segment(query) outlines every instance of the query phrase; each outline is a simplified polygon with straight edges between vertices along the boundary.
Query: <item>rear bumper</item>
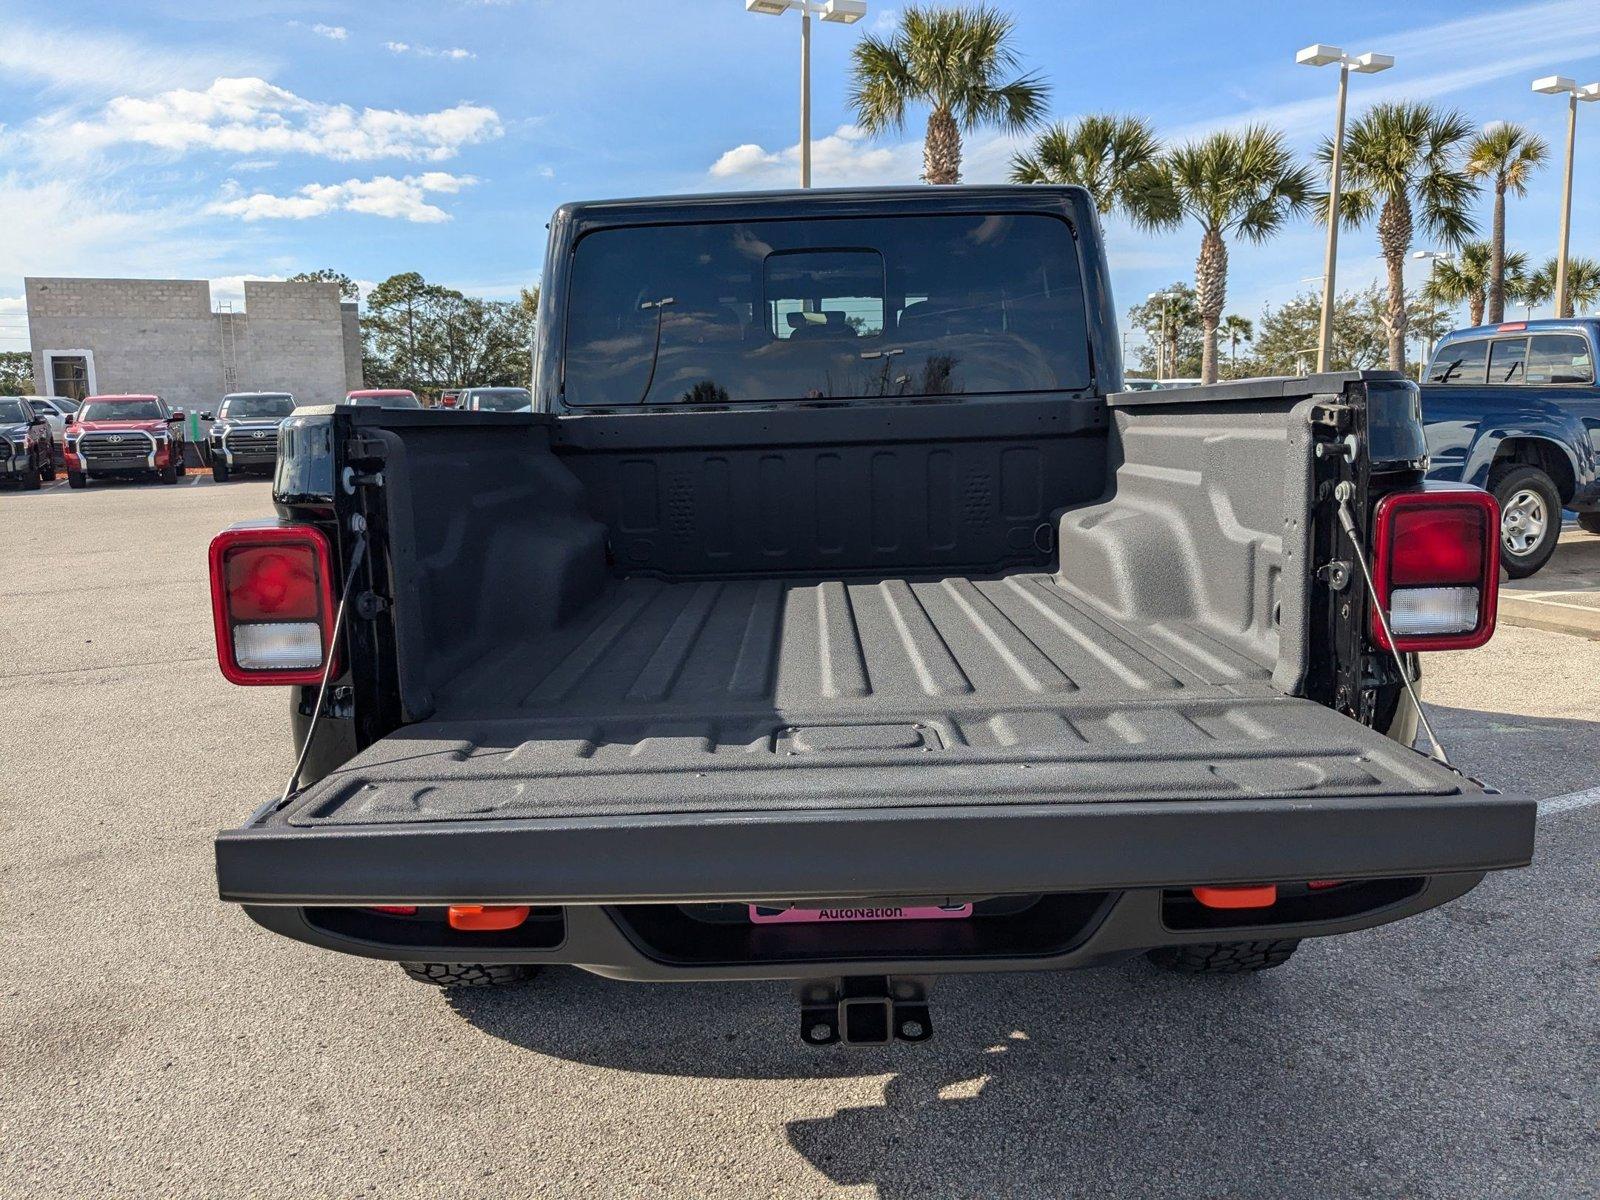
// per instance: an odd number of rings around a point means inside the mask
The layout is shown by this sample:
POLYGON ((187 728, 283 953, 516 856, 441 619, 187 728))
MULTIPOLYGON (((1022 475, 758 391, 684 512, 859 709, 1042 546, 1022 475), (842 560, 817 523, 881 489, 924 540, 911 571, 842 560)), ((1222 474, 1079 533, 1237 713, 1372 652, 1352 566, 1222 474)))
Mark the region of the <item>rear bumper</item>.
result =
POLYGON ((222 832, 215 844, 220 895, 230 902, 303 906, 420 903, 634 904, 1087 892, 1307 879, 1366 879, 1475 873, 1527 865, 1533 853, 1535 805, 1531 800, 1476 791, 1444 796, 1289 799, 1258 798, 1069 804, 998 804, 920 808, 519 820, 422 821, 405 824, 292 826, 270 812, 242 829, 222 832))
POLYGON ((643 982, 809 979, 835 975, 927 975, 1086 968, 1110 964, 1155 947, 1194 943, 1331 936, 1401 920, 1460 897, 1484 877, 1472 873, 1356 884, 1320 899, 1321 909, 1223 915, 1227 924, 1200 929, 1173 917, 1175 894, 1157 889, 1038 897, 1015 916, 949 921, 872 922, 820 925, 707 924, 676 906, 574 906, 540 911, 525 934, 444 934, 436 940, 418 934, 418 923, 347 909, 246 905, 248 916, 272 932, 328 950, 383 960, 571 965, 611 978, 643 982))

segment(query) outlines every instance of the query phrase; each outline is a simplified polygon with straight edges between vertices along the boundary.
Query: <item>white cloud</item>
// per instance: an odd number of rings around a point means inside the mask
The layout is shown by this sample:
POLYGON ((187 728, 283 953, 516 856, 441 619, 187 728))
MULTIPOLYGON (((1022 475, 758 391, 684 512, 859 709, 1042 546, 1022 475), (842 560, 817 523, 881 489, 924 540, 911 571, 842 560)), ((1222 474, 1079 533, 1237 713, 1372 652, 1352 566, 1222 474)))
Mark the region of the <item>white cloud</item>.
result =
MULTIPOLYGON (((855 126, 842 125, 831 135, 812 141, 812 182, 823 186, 915 182, 921 170, 921 143, 906 142, 890 146, 872 146, 864 132, 855 126)), ((780 150, 771 150, 748 142, 724 152, 708 169, 712 178, 734 186, 760 187, 798 184, 799 143, 780 150)))
POLYGON ((442 49, 396 41, 387 41, 383 45, 394 54, 411 54, 423 57, 457 60, 473 59, 477 56, 471 52, 459 47, 442 49))
POLYGON ((333 26, 319 23, 311 26, 312 32, 331 40, 342 41, 348 39, 348 30, 341 26, 333 26))
POLYGON ((419 175, 398 178, 386 175, 331 184, 309 184, 285 196, 260 191, 243 195, 235 184, 208 211, 252 221, 267 219, 307 219, 344 211, 423 223, 436 223, 451 220, 450 213, 427 201, 428 194, 455 194, 478 181, 472 176, 426 171, 419 175))
POLYGON ((177 155, 199 149, 246 155, 311 154, 343 161, 365 161, 387 157, 416 161, 441 161, 455 156, 462 147, 497 137, 504 131, 493 108, 463 102, 435 112, 421 113, 368 108, 310 100, 258 77, 221 77, 202 90, 175 89, 147 98, 120 95, 106 104, 95 118, 77 121, 45 120, 38 130, 62 153, 82 154, 120 144, 142 145, 177 155))

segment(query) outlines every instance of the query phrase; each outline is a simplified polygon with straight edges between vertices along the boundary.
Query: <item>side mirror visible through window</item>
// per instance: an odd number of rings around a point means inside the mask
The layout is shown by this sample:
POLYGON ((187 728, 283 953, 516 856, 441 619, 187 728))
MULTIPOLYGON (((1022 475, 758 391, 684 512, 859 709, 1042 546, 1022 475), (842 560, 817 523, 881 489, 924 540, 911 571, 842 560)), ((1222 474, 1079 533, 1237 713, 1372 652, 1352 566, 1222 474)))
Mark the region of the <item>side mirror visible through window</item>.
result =
POLYGON ((77 419, 75 414, 70 412, 64 415, 64 423, 68 425, 75 424, 77 419))
POLYGON ((174 410, 166 419, 169 423, 182 421, 185 415, 182 410, 174 410))
POLYGON ((208 421, 211 421, 215 419, 212 411, 203 411, 200 415, 200 419, 208 421))

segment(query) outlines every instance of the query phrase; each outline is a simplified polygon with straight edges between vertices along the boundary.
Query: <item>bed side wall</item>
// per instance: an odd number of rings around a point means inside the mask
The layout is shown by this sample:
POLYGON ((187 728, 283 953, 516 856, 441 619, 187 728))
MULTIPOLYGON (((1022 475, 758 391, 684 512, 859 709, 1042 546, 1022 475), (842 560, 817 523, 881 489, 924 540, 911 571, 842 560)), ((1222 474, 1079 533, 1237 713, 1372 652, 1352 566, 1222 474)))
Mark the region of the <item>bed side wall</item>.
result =
POLYGON ((1059 579, 1065 586, 1103 605, 1122 620, 1143 625, 1190 622, 1274 672, 1274 685, 1293 694, 1301 688, 1307 663, 1311 446, 1307 414, 1311 401, 1286 398, 1255 402, 1113 408, 1110 448, 1111 488, 1099 502, 1061 514, 1059 579))
POLYGON ((511 642, 564 623, 599 595, 606 581, 605 528, 589 514, 580 483, 550 451, 549 423, 520 427, 441 426, 379 431, 387 450, 387 510, 402 702, 408 720, 429 715, 437 688, 469 666, 485 661, 511 642))

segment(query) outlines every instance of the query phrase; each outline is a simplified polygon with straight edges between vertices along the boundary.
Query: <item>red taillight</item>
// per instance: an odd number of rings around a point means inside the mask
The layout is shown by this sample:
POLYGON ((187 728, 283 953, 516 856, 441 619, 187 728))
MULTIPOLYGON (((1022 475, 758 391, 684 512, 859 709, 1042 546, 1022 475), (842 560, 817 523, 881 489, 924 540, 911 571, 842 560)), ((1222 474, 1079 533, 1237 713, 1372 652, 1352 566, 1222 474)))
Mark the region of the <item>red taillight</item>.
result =
POLYGON ((331 555, 326 537, 314 527, 288 524, 228 529, 212 540, 209 555, 215 635, 219 665, 224 677, 237 684, 311 684, 320 683, 330 647, 334 614, 331 555))
POLYGON ((368 906, 368 911, 388 915, 403 915, 408 916, 415 915, 419 908, 415 905, 380 905, 378 906, 368 906))
MULTIPOLYGON (((1375 508, 1373 558, 1375 601, 1387 615, 1396 650, 1409 651, 1476 648, 1489 640, 1494 630, 1499 572, 1499 508, 1492 496, 1480 489, 1456 484, 1426 483, 1416 489, 1385 496, 1375 508)), ((1371 617, 1371 634, 1382 649, 1391 646, 1376 613, 1371 617)))

